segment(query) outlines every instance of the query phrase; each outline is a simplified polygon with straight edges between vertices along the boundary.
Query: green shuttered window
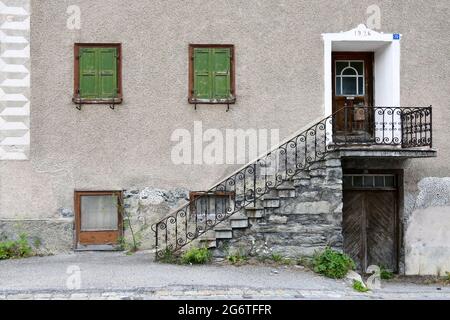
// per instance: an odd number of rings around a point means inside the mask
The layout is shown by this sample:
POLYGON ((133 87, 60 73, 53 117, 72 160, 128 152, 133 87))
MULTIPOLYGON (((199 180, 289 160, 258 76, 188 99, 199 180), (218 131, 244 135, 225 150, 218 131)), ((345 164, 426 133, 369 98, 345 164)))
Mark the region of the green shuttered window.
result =
POLYGON ((76 71, 74 101, 80 103, 109 103, 113 102, 117 103, 121 102, 120 77, 120 45, 113 45, 91 46, 84 44, 76 47, 76 71))
POLYGON ((190 50, 190 59, 191 63, 190 70, 191 75, 190 84, 190 92, 189 101, 192 103, 235 103, 234 88, 234 78, 233 45, 210 46, 204 45, 191 45, 190 50))

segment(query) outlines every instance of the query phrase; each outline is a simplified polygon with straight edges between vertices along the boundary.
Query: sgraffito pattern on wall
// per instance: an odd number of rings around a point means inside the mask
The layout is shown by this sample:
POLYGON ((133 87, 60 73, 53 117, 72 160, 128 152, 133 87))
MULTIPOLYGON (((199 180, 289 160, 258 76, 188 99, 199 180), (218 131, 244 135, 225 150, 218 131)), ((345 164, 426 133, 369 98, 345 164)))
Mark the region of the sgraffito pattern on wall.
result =
POLYGON ((30 52, 30 7, 29 0, 4 0, 0 2, 0 160, 28 160, 30 143, 30 52))

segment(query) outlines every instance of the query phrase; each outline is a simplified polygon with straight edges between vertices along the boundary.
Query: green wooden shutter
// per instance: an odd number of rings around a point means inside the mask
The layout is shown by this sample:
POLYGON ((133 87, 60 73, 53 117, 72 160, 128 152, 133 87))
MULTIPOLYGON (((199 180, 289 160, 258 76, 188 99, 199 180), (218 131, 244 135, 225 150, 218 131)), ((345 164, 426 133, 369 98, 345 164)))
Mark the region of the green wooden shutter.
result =
POLYGON ((211 99, 212 95, 211 67, 210 49, 206 48, 195 48, 194 51, 194 99, 211 99))
POLYGON ((79 73, 79 83, 80 97, 86 99, 92 99, 97 97, 98 93, 97 67, 96 50, 95 48, 80 48, 79 63, 80 68, 79 73))
POLYGON ((99 98, 104 99, 113 98, 117 96, 117 48, 98 48, 98 62, 99 67, 98 71, 99 77, 99 98))
POLYGON ((79 83, 80 97, 83 99, 111 99, 116 97, 118 92, 117 81, 117 48, 80 48, 80 60, 79 67, 80 79, 79 83))
POLYGON ((212 98, 222 100, 231 98, 231 89, 230 85, 231 81, 230 70, 231 52, 230 48, 214 48, 211 53, 213 62, 213 66, 211 75, 213 84, 213 94, 212 98))
POLYGON ((231 48, 194 48, 194 98, 200 100, 206 100, 210 101, 219 100, 227 100, 232 98, 231 91, 231 48))

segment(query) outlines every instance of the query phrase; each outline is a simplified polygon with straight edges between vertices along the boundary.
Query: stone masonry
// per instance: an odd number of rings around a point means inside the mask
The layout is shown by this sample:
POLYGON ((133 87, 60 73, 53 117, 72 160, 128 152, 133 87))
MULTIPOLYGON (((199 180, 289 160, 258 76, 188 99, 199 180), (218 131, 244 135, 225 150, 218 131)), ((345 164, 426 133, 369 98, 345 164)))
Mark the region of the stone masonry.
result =
MULTIPOLYGON (((141 189, 137 188, 130 188, 123 193, 125 219, 130 221, 130 225, 134 232, 141 249, 153 249, 155 245, 155 239, 153 231, 151 229, 151 225, 157 222, 180 205, 188 201, 188 191, 184 189, 179 188, 172 190, 166 190, 155 188, 146 187, 141 189)), ((124 236, 127 242, 132 241, 132 236, 130 226, 126 224, 124 236)))
POLYGON ((242 254, 261 256, 269 255, 276 253, 286 257, 293 257, 312 256, 316 250, 320 250, 327 246, 342 251, 342 174, 341 161, 331 156, 326 160, 315 163, 307 170, 300 172, 290 181, 286 181, 284 185, 268 194, 260 204, 264 207, 262 217, 258 219, 249 219, 250 225, 247 229, 233 229, 233 239, 220 240, 215 251, 215 256, 223 256, 229 253, 238 251, 242 254), (291 190, 286 186, 292 186, 291 190))

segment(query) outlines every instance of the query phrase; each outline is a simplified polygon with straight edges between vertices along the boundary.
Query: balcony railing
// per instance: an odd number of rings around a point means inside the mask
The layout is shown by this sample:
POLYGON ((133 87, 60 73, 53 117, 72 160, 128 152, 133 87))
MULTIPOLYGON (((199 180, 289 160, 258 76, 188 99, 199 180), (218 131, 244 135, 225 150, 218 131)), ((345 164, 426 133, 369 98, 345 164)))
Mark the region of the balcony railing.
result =
MULTIPOLYGON (((331 116, 332 123, 331 128, 333 133, 330 146, 351 146, 360 144, 371 145, 398 145, 404 148, 423 147, 432 147, 432 107, 426 107, 404 108, 394 107, 344 107, 331 116)), ((330 130, 329 122, 326 129, 330 130)))

